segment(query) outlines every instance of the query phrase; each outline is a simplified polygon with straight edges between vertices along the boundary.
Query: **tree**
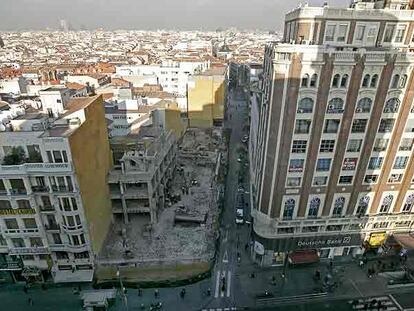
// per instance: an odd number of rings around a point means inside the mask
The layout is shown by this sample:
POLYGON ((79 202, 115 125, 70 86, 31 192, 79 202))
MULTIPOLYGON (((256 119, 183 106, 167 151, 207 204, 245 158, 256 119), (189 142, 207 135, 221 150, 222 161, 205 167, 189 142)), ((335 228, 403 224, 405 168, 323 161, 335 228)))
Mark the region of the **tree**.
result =
POLYGON ((4 157, 3 162, 4 165, 18 165, 23 163, 26 161, 26 157, 24 149, 22 147, 18 146, 19 147, 13 147, 10 153, 4 157))

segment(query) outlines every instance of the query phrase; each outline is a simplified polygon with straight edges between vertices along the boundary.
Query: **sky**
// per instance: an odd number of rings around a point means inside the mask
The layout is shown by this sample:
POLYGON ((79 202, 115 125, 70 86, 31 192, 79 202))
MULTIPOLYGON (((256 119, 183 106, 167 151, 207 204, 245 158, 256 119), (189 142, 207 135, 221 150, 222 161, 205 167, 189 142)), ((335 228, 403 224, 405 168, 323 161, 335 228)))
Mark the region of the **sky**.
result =
MULTIPOLYGON (((190 30, 194 29, 213 30, 220 28, 236 27, 240 29, 252 29, 281 30, 284 15, 287 11, 296 7, 299 2, 306 2, 297 0, 0 0, 0 30, 12 30, 58 28, 60 19, 65 19, 76 29, 83 27, 89 29, 103 28, 108 29, 175 29, 190 30)), ((332 6, 346 6, 350 0, 327 0, 328 4, 332 6)), ((308 0, 309 5, 320 6, 325 0, 308 0)))

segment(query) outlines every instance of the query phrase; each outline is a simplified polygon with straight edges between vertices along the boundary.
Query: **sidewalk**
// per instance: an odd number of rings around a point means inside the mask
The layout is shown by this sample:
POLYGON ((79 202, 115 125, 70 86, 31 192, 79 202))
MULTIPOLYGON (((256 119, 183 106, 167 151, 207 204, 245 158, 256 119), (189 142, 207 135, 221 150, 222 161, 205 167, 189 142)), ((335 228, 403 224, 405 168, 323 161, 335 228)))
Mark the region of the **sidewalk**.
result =
MULTIPOLYGON (((288 266, 286 269, 286 277, 282 279, 283 267, 272 267, 264 268, 253 265, 246 253, 243 259, 244 263, 238 268, 237 279, 239 280, 235 283, 240 287, 235 291, 239 294, 236 300, 242 305, 251 305, 255 303, 257 294, 262 294, 267 291, 277 297, 296 296, 314 294, 327 291, 323 284, 323 280, 328 274, 332 274, 332 282, 336 282, 339 285, 328 295, 338 297, 355 296, 353 297, 380 295, 388 291, 387 282, 387 278, 377 274, 369 278, 367 272, 368 268, 374 268, 378 273, 378 260, 381 260, 381 267, 385 264, 388 271, 392 261, 395 261, 395 270, 401 270, 398 256, 375 258, 371 258, 363 268, 358 267, 359 260, 333 261, 332 271, 329 266, 329 261, 325 261, 305 266, 288 266), (313 277, 316 270, 321 271, 321 281, 315 281, 313 277), (275 277, 275 285, 272 285, 272 278, 275 277), (251 278, 251 273, 255 274, 255 278, 251 278)), ((409 258, 406 265, 414 268, 414 258, 409 258)))

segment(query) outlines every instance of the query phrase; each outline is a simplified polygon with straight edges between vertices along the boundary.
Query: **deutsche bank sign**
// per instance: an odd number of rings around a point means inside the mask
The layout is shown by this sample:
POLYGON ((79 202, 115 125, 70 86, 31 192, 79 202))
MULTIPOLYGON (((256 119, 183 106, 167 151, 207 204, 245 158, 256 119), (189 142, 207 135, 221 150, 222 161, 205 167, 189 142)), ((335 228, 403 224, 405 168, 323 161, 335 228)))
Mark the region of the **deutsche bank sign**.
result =
POLYGON ((338 237, 322 237, 310 239, 302 239, 297 240, 296 246, 299 248, 320 248, 327 247, 344 246, 351 245, 352 239, 353 238, 349 235, 344 235, 346 236, 338 237))

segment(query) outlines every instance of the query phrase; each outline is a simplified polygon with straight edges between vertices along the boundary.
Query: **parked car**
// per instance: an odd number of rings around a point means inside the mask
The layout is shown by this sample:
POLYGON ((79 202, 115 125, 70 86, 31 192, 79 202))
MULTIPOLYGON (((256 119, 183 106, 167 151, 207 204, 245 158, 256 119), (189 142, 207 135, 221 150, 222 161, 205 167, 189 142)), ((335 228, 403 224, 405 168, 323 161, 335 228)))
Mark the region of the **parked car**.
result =
POLYGON ((243 224, 244 222, 244 213, 243 209, 239 208, 237 208, 236 211, 236 221, 235 219, 236 224, 243 224))

